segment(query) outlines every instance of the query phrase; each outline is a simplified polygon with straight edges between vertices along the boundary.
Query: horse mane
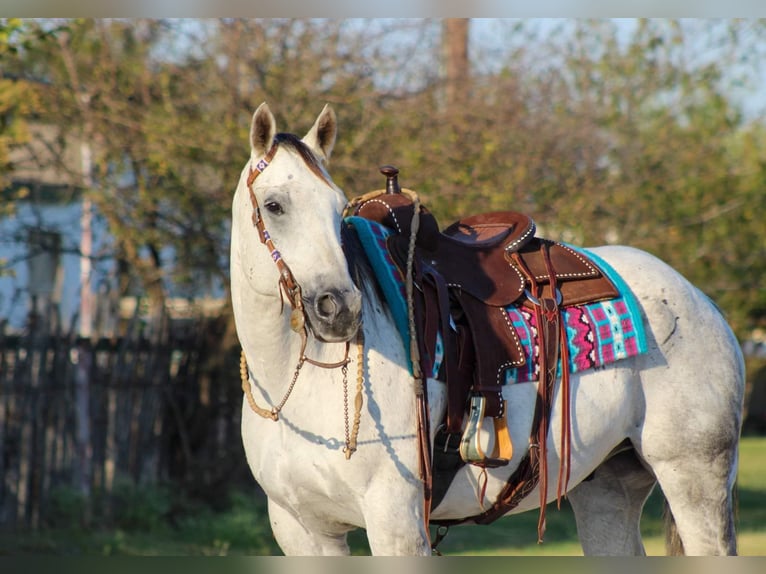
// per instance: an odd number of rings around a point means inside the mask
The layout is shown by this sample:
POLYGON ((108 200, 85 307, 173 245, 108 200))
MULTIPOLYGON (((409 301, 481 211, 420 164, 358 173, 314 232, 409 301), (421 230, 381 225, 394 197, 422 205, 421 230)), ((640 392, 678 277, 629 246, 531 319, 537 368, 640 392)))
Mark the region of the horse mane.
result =
POLYGON ((277 133, 274 138, 274 145, 282 145, 291 149, 297 152, 312 172, 319 177, 329 183, 330 178, 324 168, 315 155, 311 150, 300 138, 293 134, 289 133, 277 133))
POLYGON ((385 310, 389 310, 386 299, 363 247, 357 233, 349 223, 341 222, 341 243, 347 262, 350 275, 355 285, 363 294, 365 301, 371 296, 375 296, 385 310))

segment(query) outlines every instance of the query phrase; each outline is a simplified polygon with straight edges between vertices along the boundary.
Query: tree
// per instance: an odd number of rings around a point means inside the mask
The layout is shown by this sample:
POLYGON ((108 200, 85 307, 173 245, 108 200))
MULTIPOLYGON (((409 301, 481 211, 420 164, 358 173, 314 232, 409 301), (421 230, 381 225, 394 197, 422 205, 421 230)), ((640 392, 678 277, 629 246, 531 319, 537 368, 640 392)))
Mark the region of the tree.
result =
MULTIPOLYGON (((28 140, 27 120, 34 111, 37 103, 36 91, 33 85, 24 79, 3 71, 4 67, 0 67, 0 190, 4 190, 3 202, 0 206, 0 217, 11 213, 16 199, 24 194, 24 190, 10 189, 11 180, 10 176, 14 167, 10 159, 10 150, 28 140)), ((27 27, 21 19, 0 19, 0 63, 16 54, 18 48, 29 41, 27 27)))
POLYGON ((443 223, 472 212, 511 208, 531 213, 549 235, 585 244, 620 241, 643 247, 667 259, 719 301, 749 300, 736 324, 739 333, 753 325, 762 290, 751 287, 760 267, 758 248, 742 254, 735 238, 746 232, 754 245, 762 234, 746 213, 762 216, 762 171, 756 160, 763 144, 760 122, 748 124, 730 96, 733 69, 752 70, 755 63, 736 60, 757 42, 763 23, 740 21, 713 22, 637 21, 627 33, 609 20, 563 22, 547 32, 535 33, 536 21, 508 23, 507 50, 493 52, 494 65, 477 68, 467 55, 469 21, 362 21, 221 19, 213 21, 109 20, 68 20, 56 40, 18 54, 18 66, 57 87, 43 93, 48 119, 66 131, 79 132, 100 151, 92 199, 110 221, 120 259, 134 272, 159 308, 167 294, 167 277, 198 291, 201 277, 226 285, 226 224, 231 193, 247 152, 243 147, 250 114, 261 101, 271 101, 281 125, 298 131, 309 126, 317 108, 327 102, 336 106, 342 129, 332 167, 334 178, 350 196, 383 186, 377 167, 390 162, 400 167, 402 184, 417 190, 443 223), (749 262, 746 270, 734 263, 734 257, 749 262), (174 258, 169 260, 165 246, 173 246, 174 258), (439 75, 441 61, 448 79, 439 75))
POLYGON ((445 92, 446 108, 451 112, 455 111, 461 104, 467 101, 468 91, 470 87, 469 78, 470 70, 468 54, 469 40, 469 19, 463 18, 446 18, 443 22, 443 55, 445 71, 445 92))

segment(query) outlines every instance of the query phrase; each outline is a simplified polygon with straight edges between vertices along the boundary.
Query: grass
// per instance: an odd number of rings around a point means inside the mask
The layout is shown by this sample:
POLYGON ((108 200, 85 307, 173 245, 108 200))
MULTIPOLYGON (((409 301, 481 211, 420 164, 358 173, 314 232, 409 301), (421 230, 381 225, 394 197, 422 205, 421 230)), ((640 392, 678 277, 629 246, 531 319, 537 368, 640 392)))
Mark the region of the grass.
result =
MULTIPOLYGON (((225 555, 268 555, 281 554, 269 529, 264 500, 256 494, 233 493, 224 510, 216 511, 193 504, 178 511, 169 491, 148 492, 130 493, 126 498, 131 511, 125 520, 107 528, 83 528, 78 526, 79 508, 70 500, 66 500, 60 517, 54 526, 34 533, 0 532, 0 555, 83 555, 202 556, 225 555)), ((565 500, 560 511, 552 504, 547 510, 547 528, 543 545, 536 542, 538 510, 504 518, 486 526, 454 526, 438 548, 445 555, 522 556, 577 556, 582 554, 571 509, 565 500)), ((766 437, 747 437, 741 441, 738 486, 739 503, 738 524, 739 553, 748 556, 766 555, 766 437)), ((655 491, 647 502, 642 520, 642 531, 648 555, 664 555, 664 543, 662 535, 662 498, 655 491)), ((362 530, 350 533, 349 540, 354 555, 370 553, 362 530)))
POLYGON ((257 494, 232 493, 224 509, 219 511, 180 499, 171 490, 144 487, 122 495, 128 509, 114 513, 119 515, 109 527, 84 527, 80 524, 81 508, 71 502, 68 506, 68 516, 62 513, 56 520, 54 526, 33 532, 0 532, 0 555, 31 555, 110 556, 205 556, 240 555, 279 555, 280 550, 273 538, 268 521, 265 500, 257 494))

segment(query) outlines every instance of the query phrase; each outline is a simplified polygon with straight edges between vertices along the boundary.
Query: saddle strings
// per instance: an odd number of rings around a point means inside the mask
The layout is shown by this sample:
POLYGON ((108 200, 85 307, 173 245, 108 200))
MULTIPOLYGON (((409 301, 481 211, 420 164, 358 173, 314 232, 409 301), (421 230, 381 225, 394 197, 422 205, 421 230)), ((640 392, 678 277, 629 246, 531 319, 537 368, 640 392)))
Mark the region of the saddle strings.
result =
POLYGON ((414 380, 414 386, 417 408, 417 419, 420 459, 420 472, 424 488, 424 519, 426 535, 430 538, 429 529, 432 495, 432 463, 430 437, 430 425, 427 393, 421 368, 414 309, 414 282, 413 271, 416 240, 420 224, 420 200, 416 193, 402 189, 401 193, 406 193, 412 201, 413 207, 406 270, 406 289, 408 313, 408 323, 410 338, 410 351, 414 380))
POLYGON ((550 298, 545 300, 543 296, 543 287, 537 281, 534 274, 524 263, 517 253, 513 253, 513 259, 528 277, 531 290, 537 300, 535 310, 538 331, 541 337, 546 332, 544 314, 551 311, 556 313, 557 332, 555 341, 547 341, 540 345, 539 366, 540 377, 538 389, 538 404, 535 410, 540 412, 540 425, 537 432, 537 443, 529 446, 537 448, 539 455, 540 511, 538 526, 538 542, 542 542, 542 537, 546 527, 545 512, 548 488, 547 455, 547 437, 550 420, 550 410, 559 356, 561 360, 562 381, 561 386, 562 403, 561 452, 557 488, 557 505, 560 510, 561 498, 566 492, 570 478, 571 456, 571 404, 569 378, 569 357, 566 327, 560 323, 563 319, 557 303, 557 278, 551 260, 548 246, 544 245, 542 250, 544 263, 549 279, 550 298), (549 357, 550 344, 555 345, 556 351, 549 357), (552 304, 552 308, 543 309, 543 303, 552 304))
POLYGON ((549 368, 547 346, 543 340, 544 322, 542 303, 543 291, 535 276, 526 265, 516 251, 511 254, 514 261, 527 277, 530 284, 530 290, 536 301, 534 308, 539 339, 538 347, 539 351, 538 362, 538 388, 532 426, 533 433, 530 437, 529 451, 536 474, 533 479, 539 486, 538 544, 542 542, 544 533, 546 529, 546 511, 548 487, 547 440, 550 412, 550 403, 553 392, 553 377, 546 375, 549 368))

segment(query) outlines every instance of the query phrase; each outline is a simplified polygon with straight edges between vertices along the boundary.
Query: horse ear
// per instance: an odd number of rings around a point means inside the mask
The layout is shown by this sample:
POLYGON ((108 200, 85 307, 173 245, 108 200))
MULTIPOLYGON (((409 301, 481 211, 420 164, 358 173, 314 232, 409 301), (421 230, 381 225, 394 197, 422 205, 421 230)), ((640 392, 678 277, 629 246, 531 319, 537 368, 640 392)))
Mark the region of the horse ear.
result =
POLYGON ((321 160, 328 164, 335 143, 337 132, 337 119, 334 111, 327 103, 312 127, 303 139, 303 142, 311 148, 321 160))
POLYGON ((263 102, 257 109, 253 115, 250 132, 251 155, 255 158, 263 157, 268 152, 272 145, 276 132, 276 121, 266 102, 263 102))

